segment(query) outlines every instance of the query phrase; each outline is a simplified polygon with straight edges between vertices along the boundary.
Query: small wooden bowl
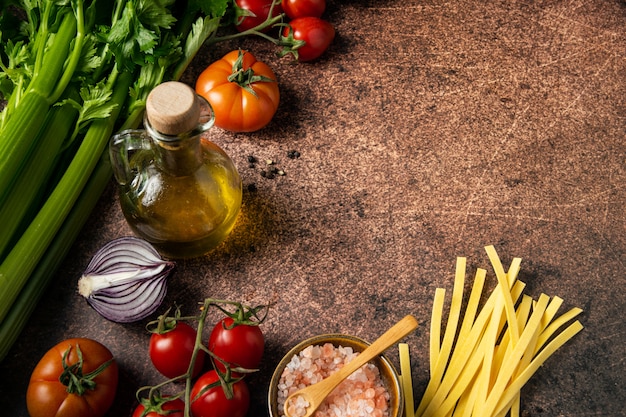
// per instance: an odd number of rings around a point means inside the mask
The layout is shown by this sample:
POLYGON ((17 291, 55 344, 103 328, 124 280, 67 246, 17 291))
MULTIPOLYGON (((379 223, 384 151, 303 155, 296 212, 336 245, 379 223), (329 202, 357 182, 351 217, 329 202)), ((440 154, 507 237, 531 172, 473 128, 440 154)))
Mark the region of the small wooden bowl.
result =
MULTIPOLYGON (((369 343, 359 338, 353 336, 341 334, 326 334, 312 337, 301 342, 294 347, 281 359, 274 372, 270 382, 268 397, 269 417, 280 417, 283 411, 278 409, 278 384, 284 369, 293 357, 310 345, 322 345, 329 342, 335 346, 350 347, 356 352, 361 352, 369 346, 369 343)), ((372 361, 379 369, 382 380, 390 395, 389 408, 389 417, 403 417, 404 397, 399 376, 393 365, 383 354, 372 361)))

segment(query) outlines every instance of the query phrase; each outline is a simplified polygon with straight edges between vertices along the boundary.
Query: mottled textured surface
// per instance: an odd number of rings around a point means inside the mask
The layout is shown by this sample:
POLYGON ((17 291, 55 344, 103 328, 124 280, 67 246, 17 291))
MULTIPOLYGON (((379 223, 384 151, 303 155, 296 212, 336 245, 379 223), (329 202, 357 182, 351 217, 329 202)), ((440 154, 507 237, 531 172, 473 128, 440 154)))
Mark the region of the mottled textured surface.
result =
MULTIPOLYGON (((166 304, 180 303, 190 315, 196 302, 208 297, 232 299, 252 304, 275 302, 263 329, 268 339, 262 370, 249 379, 254 403, 250 416, 266 416, 266 391, 273 368, 287 350, 302 339, 324 332, 344 332, 372 340, 405 314, 414 314, 423 325, 406 340, 411 347, 416 398, 420 398, 428 379, 428 326, 435 287, 451 290, 456 256, 467 256, 469 277, 478 266, 491 271, 483 246, 493 244, 506 266, 514 256, 523 258, 520 276, 535 299, 542 292, 565 299, 563 308, 582 307, 585 330, 549 359, 522 391, 522 408, 529 416, 623 416, 625 343, 626 181, 626 4, 622 1, 387 1, 330 1, 325 17, 337 26, 337 38, 324 58, 301 66, 275 57, 272 44, 256 39, 221 44, 199 55, 183 80, 190 83, 203 67, 237 46, 247 48, 276 69, 283 101, 271 126, 254 134, 230 134, 214 129, 211 138, 230 154, 242 174, 245 192, 242 213, 232 236, 207 257, 179 262, 170 284, 166 304), (260 175, 265 159, 273 159, 288 175, 267 180, 260 175), (260 159, 256 167, 248 167, 249 154, 260 159), (286 157, 289 150, 301 152, 297 160, 286 157)), ((76 294, 75 283, 96 250, 109 240, 129 234, 112 183, 31 321, 0 368, 1 415, 25 416, 25 392, 31 370, 46 350, 65 337, 94 337, 109 346, 120 362, 121 386, 111 416, 130 416, 136 388, 161 381, 148 360, 145 322, 122 326, 105 321, 76 294)), ((389 357, 397 364, 397 351, 389 350, 389 357)))

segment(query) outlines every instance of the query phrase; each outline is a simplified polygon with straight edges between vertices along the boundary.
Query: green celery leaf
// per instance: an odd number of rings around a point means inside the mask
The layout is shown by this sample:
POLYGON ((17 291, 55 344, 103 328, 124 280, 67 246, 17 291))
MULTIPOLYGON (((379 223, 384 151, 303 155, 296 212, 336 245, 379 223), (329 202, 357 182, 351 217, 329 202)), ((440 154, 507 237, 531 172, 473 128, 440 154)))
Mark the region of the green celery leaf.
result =
POLYGON ((220 21, 220 17, 212 18, 208 16, 203 18, 201 17, 196 20, 193 25, 185 44, 185 56, 194 56, 208 37, 218 29, 220 21))
POLYGON ((224 16, 230 4, 231 0, 191 0, 189 1, 191 9, 200 10, 207 16, 210 17, 220 17, 224 16))
POLYGON ((176 20, 167 8, 166 3, 155 0, 143 0, 133 1, 129 0, 125 2, 124 8, 119 19, 110 27, 100 26, 100 38, 109 45, 118 64, 124 69, 131 70, 136 66, 142 66, 147 62, 154 62, 153 55, 161 37, 163 30, 170 29, 176 20))
POLYGON ((108 118, 117 106, 116 104, 111 102, 112 90, 106 86, 105 81, 103 81, 95 85, 91 85, 81 88, 80 95, 83 100, 83 105, 80 112, 79 119, 82 124, 86 124, 94 120, 108 118))
POLYGON ((166 6, 174 3, 162 4, 162 2, 151 0, 140 0, 138 6, 137 14, 142 24, 148 27, 155 29, 157 28, 170 29, 176 20, 169 10, 166 6))
POLYGON ((28 47, 23 41, 19 41, 15 44, 10 40, 8 40, 5 46, 5 51, 9 59, 9 68, 13 69, 23 65, 26 63, 32 62, 32 58, 29 52, 28 47))
POLYGON ((32 69, 33 60, 28 47, 22 40, 15 43, 10 39, 5 42, 4 51, 8 59, 8 63, 5 67, 4 63, 0 64, 2 71, 0 77, 10 79, 14 85, 25 83, 33 77, 32 69))
MULTIPOLYGON (((150 91, 165 80, 166 75, 166 70, 181 60, 183 56, 180 39, 170 34, 164 36, 162 44, 155 48, 154 54, 145 64, 141 66, 139 75, 132 87, 130 94, 133 99, 134 108, 129 109, 131 113, 136 108, 145 106, 146 98, 150 91)), ((168 76, 168 81, 172 78, 168 76)))
POLYGON ((74 140, 78 132, 85 132, 91 122, 95 120, 109 118, 118 105, 111 102, 112 90, 106 85, 106 79, 96 84, 89 84, 81 87, 80 92, 81 103, 71 98, 64 99, 54 105, 61 106, 68 104, 74 107, 79 113, 78 119, 76 123, 76 128, 73 135, 69 139, 66 144, 74 140))
POLYGON ((76 69, 76 73, 82 75, 91 73, 95 70, 101 68, 105 60, 98 53, 98 39, 92 34, 86 34, 83 45, 80 59, 76 69))
POLYGON ((144 52, 152 53, 154 48, 158 42, 158 36, 152 31, 141 25, 137 25, 134 39, 138 47, 139 51, 144 52))

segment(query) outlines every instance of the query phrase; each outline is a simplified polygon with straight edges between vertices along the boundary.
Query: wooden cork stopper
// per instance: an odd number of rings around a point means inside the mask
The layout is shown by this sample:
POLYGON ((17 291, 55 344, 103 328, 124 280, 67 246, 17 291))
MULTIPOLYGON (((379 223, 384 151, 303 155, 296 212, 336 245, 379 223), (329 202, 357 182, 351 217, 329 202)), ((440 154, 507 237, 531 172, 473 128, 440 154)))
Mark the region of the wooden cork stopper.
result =
POLYGON ((146 102, 146 112, 148 120, 152 127, 157 131, 166 135, 178 135, 182 133, 190 131, 198 125, 200 114, 200 108, 195 91, 190 87, 183 83, 175 81, 171 81, 160 84, 151 91, 146 102))

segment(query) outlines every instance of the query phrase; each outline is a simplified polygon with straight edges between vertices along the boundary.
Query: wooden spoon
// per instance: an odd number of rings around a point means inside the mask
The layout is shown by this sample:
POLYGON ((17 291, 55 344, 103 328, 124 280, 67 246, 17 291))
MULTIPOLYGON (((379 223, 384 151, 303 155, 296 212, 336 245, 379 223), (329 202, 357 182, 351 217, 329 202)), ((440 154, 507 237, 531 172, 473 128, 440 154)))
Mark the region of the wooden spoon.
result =
POLYGON ((307 401, 306 413, 302 416, 297 417, 310 417, 323 402, 336 386, 366 363, 377 356, 404 337, 416 329, 418 324, 417 320, 412 315, 407 315, 401 320, 388 330, 368 347, 353 359, 333 374, 319 382, 304 388, 292 394, 286 399, 284 407, 284 413, 286 417, 294 417, 288 412, 288 405, 297 397, 301 397, 307 401))

